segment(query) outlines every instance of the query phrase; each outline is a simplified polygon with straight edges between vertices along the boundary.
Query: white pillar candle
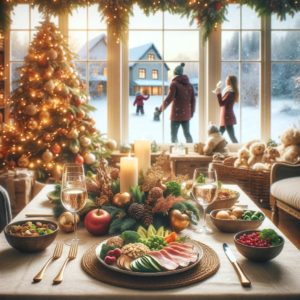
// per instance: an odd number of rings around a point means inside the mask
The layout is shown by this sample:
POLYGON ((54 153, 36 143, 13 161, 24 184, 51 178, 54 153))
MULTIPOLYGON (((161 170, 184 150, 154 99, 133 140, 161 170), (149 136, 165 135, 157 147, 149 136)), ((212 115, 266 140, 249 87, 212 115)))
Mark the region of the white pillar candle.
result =
POLYGON ((144 176, 145 175, 147 171, 151 166, 151 142, 147 140, 137 140, 136 142, 135 140, 134 148, 135 156, 137 157, 138 161, 138 167, 139 173, 142 172, 144 176))
POLYGON ((138 185, 138 163, 137 158, 133 157, 122 157, 120 161, 120 192, 122 193, 131 191, 129 189, 138 185))

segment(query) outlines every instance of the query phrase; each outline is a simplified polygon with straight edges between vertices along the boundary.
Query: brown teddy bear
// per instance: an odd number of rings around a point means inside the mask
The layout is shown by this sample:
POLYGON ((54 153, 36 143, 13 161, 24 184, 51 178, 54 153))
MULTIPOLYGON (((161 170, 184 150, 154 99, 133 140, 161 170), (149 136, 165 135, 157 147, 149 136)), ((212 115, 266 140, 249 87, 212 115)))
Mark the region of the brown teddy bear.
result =
POLYGON ((244 168, 248 168, 249 167, 248 162, 249 156, 250 158, 250 154, 247 148, 241 148, 238 152, 238 157, 235 161, 234 163, 234 167, 244 168))
POLYGON ((273 147, 267 147, 264 153, 263 157, 262 162, 267 164, 271 164, 275 163, 280 156, 280 154, 277 148, 273 147))
POLYGON ((251 167, 257 163, 262 162, 262 159, 264 154, 265 148, 266 148, 264 143, 260 142, 254 142, 250 147, 250 156, 248 160, 248 164, 250 168, 251 167))
POLYGON ((300 130, 295 128, 288 128, 281 136, 281 146, 280 144, 277 148, 280 154, 280 160, 283 161, 292 163, 296 163, 300 158, 300 130))
POLYGON ((228 153, 227 142, 223 136, 221 134, 217 126, 215 125, 210 125, 209 129, 208 130, 208 139, 205 145, 204 146, 203 151, 205 155, 212 155, 216 153, 219 153, 224 154, 228 153))

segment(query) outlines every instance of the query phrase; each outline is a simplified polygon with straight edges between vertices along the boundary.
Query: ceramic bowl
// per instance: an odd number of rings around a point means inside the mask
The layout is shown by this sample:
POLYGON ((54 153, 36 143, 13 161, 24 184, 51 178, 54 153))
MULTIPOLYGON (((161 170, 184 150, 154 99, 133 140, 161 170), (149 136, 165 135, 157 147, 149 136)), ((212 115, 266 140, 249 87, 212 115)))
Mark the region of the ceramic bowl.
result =
POLYGON ((245 230, 253 230, 258 228, 263 222, 265 218, 265 217, 261 220, 246 220, 238 219, 234 220, 228 219, 220 219, 216 218, 216 214, 220 211, 226 211, 226 209, 217 209, 210 212, 210 217, 212 222, 220 231, 230 233, 234 233, 245 230))
POLYGON ((221 189, 219 192, 218 198, 211 204, 208 206, 207 211, 207 212, 211 212, 213 210, 220 209, 224 209, 232 207, 236 202, 238 199, 240 195, 237 191, 232 190, 228 189, 221 189))
POLYGON ((265 247, 257 247, 245 245, 239 242, 238 240, 241 235, 246 233, 247 234, 259 231, 257 230, 245 230, 247 231, 242 231, 237 233, 234 237, 234 239, 235 245, 238 251, 244 256, 250 260, 258 262, 264 262, 272 259, 279 255, 282 250, 284 245, 284 241, 283 237, 280 236, 281 242, 281 243, 275 246, 265 247))
POLYGON ((58 231, 58 226, 54 221, 44 220, 35 219, 33 220, 24 220, 11 223, 6 226, 4 230, 5 236, 8 243, 14 248, 22 252, 37 252, 43 250, 49 246, 55 239, 57 235, 58 231), (40 222, 49 225, 53 231, 53 232, 49 234, 31 237, 27 236, 19 236, 11 234, 11 227, 15 225, 21 225, 27 222, 31 222, 35 223, 40 222))

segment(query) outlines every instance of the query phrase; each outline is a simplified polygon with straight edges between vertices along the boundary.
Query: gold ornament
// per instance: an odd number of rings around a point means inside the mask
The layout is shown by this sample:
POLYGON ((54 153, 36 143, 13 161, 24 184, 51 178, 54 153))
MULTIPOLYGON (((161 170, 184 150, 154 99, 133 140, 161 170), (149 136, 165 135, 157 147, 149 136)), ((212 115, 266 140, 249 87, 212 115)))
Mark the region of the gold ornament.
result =
POLYGON ((79 128, 80 133, 81 132, 85 132, 86 128, 84 125, 81 125, 79 128))
POLYGON ((111 139, 109 139, 105 144, 106 148, 112 151, 116 150, 117 148, 117 142, 115 140, 111 139))
POLYGON ((53 159, 53 154, 48 148, 42 155, 43 162, 44 161, 47 163, 51 162, 53 159))
POLYGON ((58 54, 56 50, 52 49, 51 49, 47 52, 47 56, 46 54, 48 60, 55 60, 58 56, 58 54))
MULTIPOLYGON (((69 233, 74 232, 74 217, 72 213, 70 212, 63 212, 59 217, 58 223, 59 225, 60 230, 61 230, 64 232, 69 233)), ((79 218, 78 214, 76 214, 76 221, 78 225, 80 219, 79 218)))
POLYGON ((71 139, 77 139, 79 135, 79 133, 77 129, 74 128, 73 127, 67 135, 68 138, 71 139))
POLYGON ((170 217, 170 222, 172 230, 176 231, 177 232, 181 231, 189 226, 190 222, 190 219, 188 215, 184 213, 181 213, 179 210, 175 209, 171 211, 169 215, 170 217))
POLYGON ((85 163, 89 165, 94 164, 96 160, 96 156, 92 153, 88 152, 86 154, 85 152, 84 159, 85 163))
POLYGON ((71 152, 75 154, 79 152, 80 149, 78 145, 74 144, 71 144, 69 147, 69 148, 71 151, 71 152))
POLYGON ((39 113, 39 117, 41 121, 45 120, 50 118, 50 113, 47 111, 42 111, 39 113))
POLYGON ((27 168, 29 164, 30 163, 28 158, 27 156, 23 154, 18 160, 18 166, 22 168, 27 168))
POLYGON ((27 122, 27 127, 31 130, 32 130, 36 129, 38 125, 37 121, 33 120, 35 119, 30 119, 28 123, 27 122))
POLYGON ((117 193, 113 198, 112 202, 115 206, 123 208, 124 207, 128 204, 129 204, 131 200, 131 196, 130 193, 126 192, 122 193, 117 193))
POLYGON ((54 71, 54 68, 51 66, 49 66, 45 71, 44 76, 46 79, 50 79, 53 75, 54 71))
POLYGON ((37 109, 35 105, 34 104, 30 104, 26 106, 24 112, 26 115, 33 116, 37 113, 37 109))
POLYGON ((81 136, 80 139, 80 144, 84 147, 89 147, 87 146, 91 145, 91 139, 85 136, 81 136))
POLYGON ((44 89, 49 93, 53 93, 55 86, 55 85, 53 80, 50 80, 46 82, 44 86, 44 89))
POLYGON ((46 142, 50 142, 52 139, 50 134, 49 133, 45 133, 43 136, 43 140, 46 142))

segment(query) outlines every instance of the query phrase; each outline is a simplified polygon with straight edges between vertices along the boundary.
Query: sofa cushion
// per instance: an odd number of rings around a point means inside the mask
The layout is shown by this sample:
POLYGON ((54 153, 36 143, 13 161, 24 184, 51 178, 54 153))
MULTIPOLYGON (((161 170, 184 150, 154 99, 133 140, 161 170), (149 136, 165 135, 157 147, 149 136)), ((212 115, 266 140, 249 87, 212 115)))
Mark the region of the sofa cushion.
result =
POLYGON ((295 208, 300 210, 300 177, 293 177, 291 178, 284 179, 276 182, 271 185, 271 194, 276 198, 295 208))

